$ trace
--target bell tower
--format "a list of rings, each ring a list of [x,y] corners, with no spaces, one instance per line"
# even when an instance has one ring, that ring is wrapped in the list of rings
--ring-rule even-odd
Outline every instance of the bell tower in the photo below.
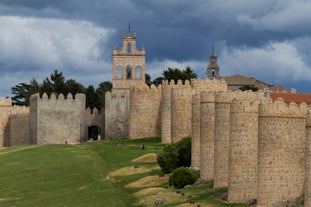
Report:
[[[136,47],[136,33],[131,34],[131,26],[129,23],[128,29],[128,33],[123,35],[123,42],[122,49],[118,50],[118,49],[114,47],[112,56],[113,58],[113,75],[112,80],[113,88],[127,89],[131,87],[131,85],[135,85],[137,87],[141,87],[145,86],[145,58],[146,56],[144,46],[140,51]]]
[[[217,63],[217,57],[214,53],[214,45],[212,48],[212,54],[209,58],[209,64],[207,68],[207,78],[212,79],[218,79],[220,77],[219,74],[219,67]]]

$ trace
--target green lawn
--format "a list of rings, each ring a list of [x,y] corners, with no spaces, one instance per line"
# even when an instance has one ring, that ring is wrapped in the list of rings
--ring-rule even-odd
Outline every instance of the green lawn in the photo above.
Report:
[[[34,145],[24,146],[18,146],[2,149],[0,151],[0,206],[11,207],[27,207],[31,206],[46,207],[66,207],[98,207],[96,206],[118,207],[145,206],[138,203],[140,198],[134,196],[134,193],[144,188],[124,188],[125,185],[138,180],[146,176],[159,174],[159,169],[155,169],[142,173],[130,175],[120,175],[113,178],[107,176],[108,174],[123,167],[133,166],[132,160],[145,154],[150,153],[162,147],[159,137],[150,139],[134,140],[128,140],[124,139],[120,140],[85,143],[77,145],[52,145],[38,146]],[[202,186],[197,188],[183,189],[183,192],[196,195],[196,200],[205,203],[215,204],[215,206],[228,206],[220,200],[214,198],[210,190],[208,193],[205,189],[211,189],[211,186]],[[139,166],[143,166],[147,168],[153,168],[158,164],[154,163],[138,163]],[[168,188],[167,191],[176,191],[172,188]],[[144,143],[145,149],[140,146]],[[173,204],[162,206],[175,206]],[[162,187],[168,187],[166,183]],[[242,206],[240,205],[229,205],[232,206]]]

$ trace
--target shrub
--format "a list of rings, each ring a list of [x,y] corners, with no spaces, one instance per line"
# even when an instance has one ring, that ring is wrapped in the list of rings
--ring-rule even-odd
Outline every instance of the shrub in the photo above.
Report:
[[[176,188],[182,188],[187,185],[192,184],[195,182],[196,182],[197,178],[196,174],[188,168],[184,167],[180,167],[176,169],[172,172],[172,173],[169,178],[169,185],[173,185]]]
[[[177,142],[176,141],[176,146],[178,151],[179,157],[178,167],[190,167],[191,165],[191,137],[186,137],[181,140]]]
[[[187,167],[191,166],[191,137],[186,137],[179,141],[174,144],[174,143],[165,146],[157,156],[157,161],[162,170],[162,172],[166,173],[170,173],[175,169],[179,167]]]
[[[175,169],[178,167],[179,160],[178,157],[178,152],[177,148],[175,144],[168,144],[170,145],[166,145],[157,156],[157,162],[161,168],[164,174],[165,173],[170,173]]]

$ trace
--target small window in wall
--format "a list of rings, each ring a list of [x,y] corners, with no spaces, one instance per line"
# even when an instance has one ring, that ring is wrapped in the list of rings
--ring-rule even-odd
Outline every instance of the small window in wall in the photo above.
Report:
[[[215,60],[212,60],[212,64],[214,67],[215,63]]]
[[[212,70],[211,71],[211,78],[214,79],[216,78],[216,74],[214,69]]]
[[[141,79],[142,78],[141,75],[141,68],[142,67],[138,66],[136,68],[136,75],[135,79]]]
[[[132,68],[129,64],[126,69],[126,78],[128,79],[132,79]]]
[[[127,48],[127,53],[131,53],[131,45],[132,44],[128,43]]]
[[[122,79],[122,66],[118,66],[117,69],[117,79]]]

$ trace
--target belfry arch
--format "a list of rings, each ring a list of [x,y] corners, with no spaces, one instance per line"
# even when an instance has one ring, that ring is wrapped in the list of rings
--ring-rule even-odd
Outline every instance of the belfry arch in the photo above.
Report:
[[[136,34],[131,34],[130,26],[129,24],[129,29],[128,34],[123,34],[123,41],[121,49],[113,48],[113,75],[112,80],[113,88],[117,88],[122,89],[130,88],[131,84],[137,87],[141,87],[145,86],[145,59],[146,55],[144,46],[142,49],[137,49],[136,44]]]

